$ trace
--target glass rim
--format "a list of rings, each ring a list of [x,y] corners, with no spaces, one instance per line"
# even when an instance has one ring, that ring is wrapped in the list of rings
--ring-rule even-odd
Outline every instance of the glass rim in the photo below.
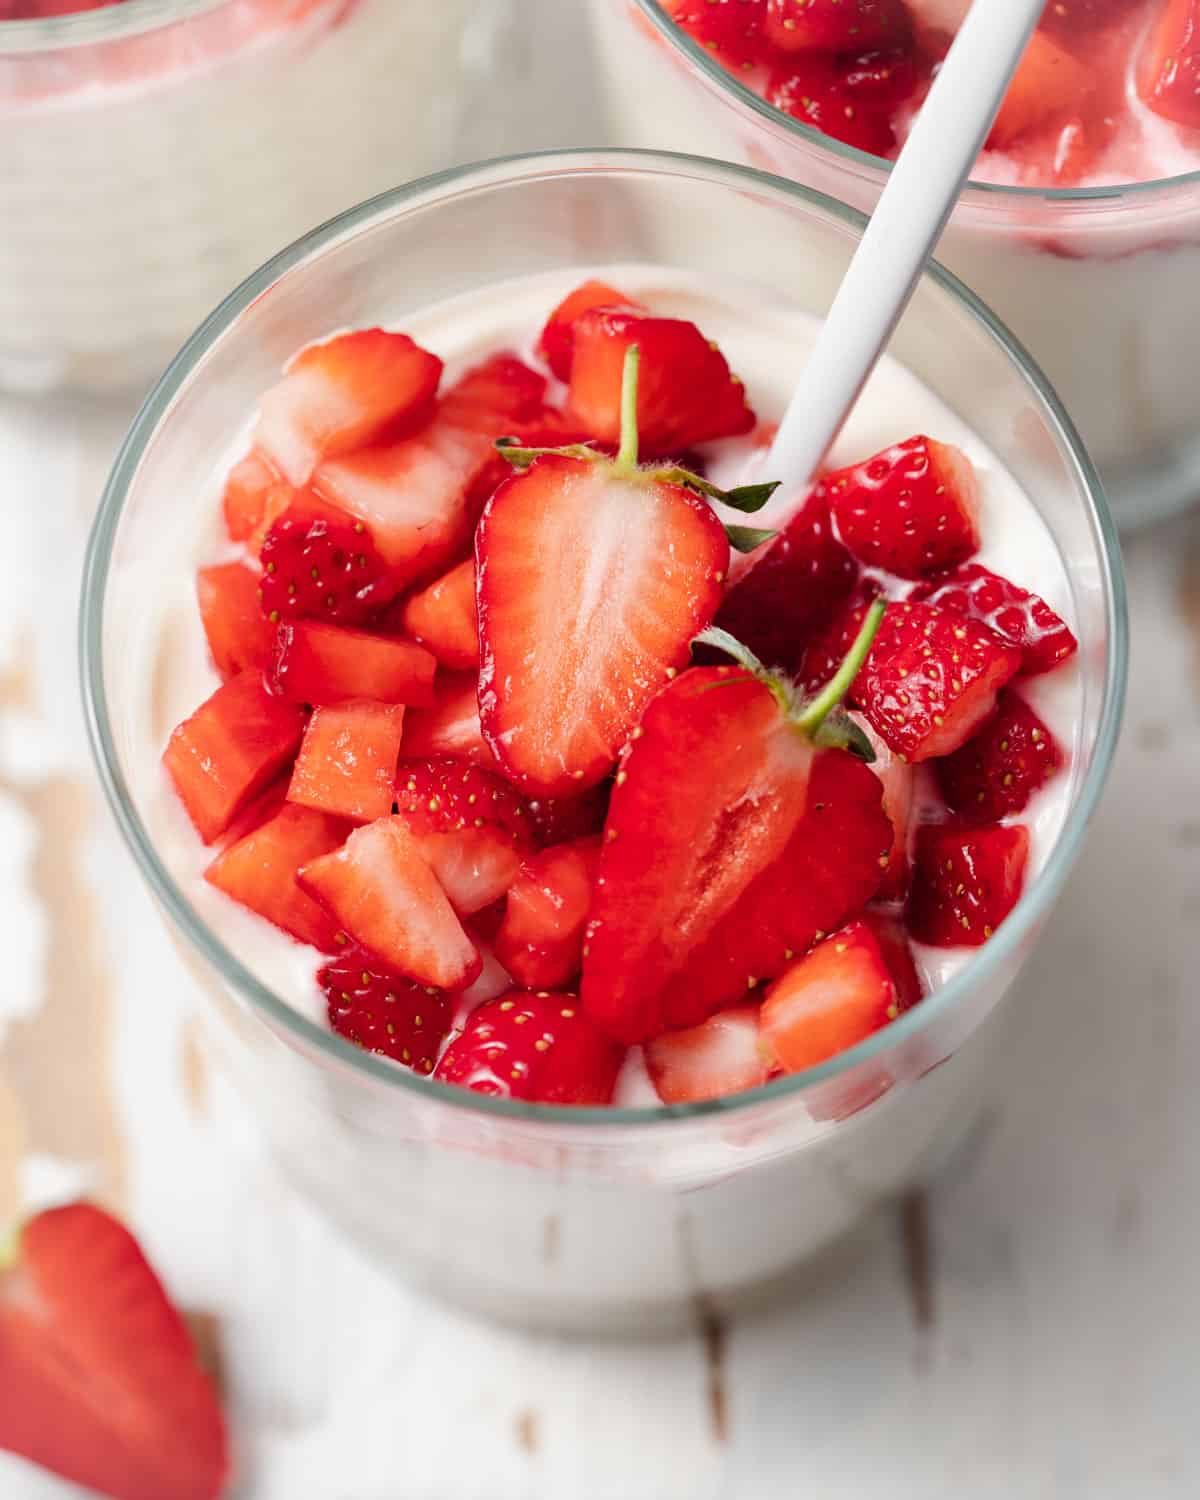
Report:
[[[228,5],[232,0],[125,0],[124,4],[54,16],[0,22],[0,57],[25,54],[31,55],[136,36]]]
[[[778,109],[739,80],[668,16],[657,0],[631,0],[659,34],[688,59],[720,91],[730,93],[734,99],[767,122],[849,164],[867,169],[878,178],[880,188],[888,177],[894,163],[829,136]],[[1144,181],[1076,188],[1031,187],[969,179],[959,200],[970,204],[974,196],[994,202],[1047,202],[1057,204],[1112,204],[1125,197],[1150,195],[1188,186],[1200,186],[1200,168],[1190,172]],[[623,4],[626,0],[608,0],[608,4]]]
[[[1078,853],[1110,768],[1122,715],[1128,651],[1126,600],[1118,537],[1097,472],[1061,403],[1026,350],[971,291],[933,260],[923,273],[970,314],[1017,366],[1066,452],[1086,501],[1100,571],[1109,637],[1101,711],[1088,769],[1048,859],[1001,928],[957,975],[911,1010],[853,1048],[801,1073],[786,1074],[752,1090],[700,1103],[624,1108],[585,1108],[520,1102],[483,1095],[408,1072],[319,1026],[261,982],[202,919],[165,865],[129,794],[112,734],[103,666],[103,624],[112,551],[130,484],[163,418],[212,348],[249,306],[288,272],[341,239],[395,213],[435,205],[453,194],[568,176],[617,175],[672,176],[772,194],[834,218],[860,236],[868,220],[858,211],[816,191],[757,169],[684,154],[638,150],[579,148],[517,154],[464,165],[415,180],[365,201],[311,231],[274,256],[232,291],[188,339],[143,402],[113,462],[89,537],[82,574],[79,626],[80,681],[88,742],[108,803],[142,877],[172,922],[206,962],[270,1023],[322,1058],[399,1093],[494,1118],[552,1126],[644,1127],[736,1112],[797,1096],[917,1036],[953,1009],[1015,951],[1055,899]]]

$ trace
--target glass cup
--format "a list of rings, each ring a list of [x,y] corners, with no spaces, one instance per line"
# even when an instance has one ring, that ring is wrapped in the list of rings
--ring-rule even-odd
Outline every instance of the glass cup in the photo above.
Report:
[[[123,4],[55,19],[0,22],[0,384],[33,391],[64,385],[106,390],[150,380],[222,295],[280,245],[363,198],[440,164],[468,89],[464,29],[479,9],[468,0],[398,5],[395,0],[129,0]]]
[[[684,1108],[562,1109],[488,1098],[415,1076],[334,1036],[266,987],[196,908],[173,852],[150,831],[165,726],[146,724],[146,674],[172,671],[172,653],[144,635],[146,591],[164,540],[202,498],[198,487],[296,347],[337,327],[383,322],[399,327],[420,308],[515,275],[634,262],[727,278],[725,246],[694,228],[736,216],[756,254],[741,267],[748,286],[823,315],[865,225],[857,212],[787,181],[712,160],[630,152],[570,152],[518,158],[448,172],[384,195],[327,224],[277,256],[233,293],[190,340],[148,398],[119,455],[100,507],[86,565],[81,620],[82,668],[89,730],[101,777],[127,844],[210,998],[214,1033],[287,1174],[382,1264],[436,1293],[526,1325],[643,1332],[680,1322],[700,1297],[729,1298],[770,1281],[849,1227],[865,1210],[929,1172],[987,1099],[999,1003],[1030,949],[1076,855],[1111,762],[1124,687],[1126,631],[1118,547],[1094,471],[1057,399],[1023,350],[970,292],[936,265],[925,274],[891,348],[1004,459],[1039,509],[1066,564],[1080,641],[1082,704],[1068,779],[1069,810],[1057,845],[1010,918],[964,972],[886,1029],[833,1061],[747,1094]]]
[[[1200,498],[1200,441],[1195,398],[1196,350],[1200,342],[1200,171],[1158,182],[1068,190],[1046,190],[973,183],[964,191],[939,246],[938,257],[973,288],[1032,350],[1076,422],[1099,468],[1119,524],[1132,527],[1181,509]],[[622,145],[698,151],[780,173],[871,213],[887,179],[889,163],[832,139],[768,104],[670,20],[657,0],[589,0],[615,142]]]

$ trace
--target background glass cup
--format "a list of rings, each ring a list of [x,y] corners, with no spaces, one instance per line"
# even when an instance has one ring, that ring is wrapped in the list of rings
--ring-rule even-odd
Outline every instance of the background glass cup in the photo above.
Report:
[[[788,182],[727,164],[645,153],[573,152],[513,159],[450,172],[389,193],[316,230],[246,281],[192,338],[153,391],[124,444],[101,503],[85,570],[81,623],[85,704],[98,768],[124,836],[210,998],[215,1035],[287,1174],[382,1264],[438,1293],[527,1325],[643,1331],[686,1319],[699,1296],[727,1296],[773,1278],[844,1230],[868,1208],[929,1171],[986,1101],[998,1004],[1027,954],[1075,857],[1113,755],[1123,689],[1127,640],[1118,550],[1095,474],[1058,402],[1026,355],[969,292],[936,266],[923,278],[891,348],[1004,459],[1039,509],[1066,563],[1080,640],[1081,712],[1068,778],[1069,811],[1058,845],[1014,913],[965,973],[851,1053],[753,1093],[695,1107],[570,1111],[490,1099],[420,1079],[325,1032],[264,986],[199,914],[150,829],[159,753],[169,725],[148,723],[146,674],[171,670],[165,643],[146,637],[146,595],[175,527],[208,497],[203,481],[296,346],[338,327],[383,321],[396,326],[428,304],[533,272],[640,262],[728,279],[724,241],[695,232],[697,225],[737,221],[754,250],[738,268],[748,287],[823,315],[863,228],[861,215]]]
[[[0,385],[32,391],[66,384],[104,389],[150,379],[222,295],[280,245],[363,198],[439,165],[469,93],[463,31],[478,8],[469,0],[399,3],[394,0],[127,0],[126,4],[49,20],[0,23]]]
[[[1200,319],[1200,171],[1160,182],[1094,189],[1048,190],[973,184],[963,194],[939,246],[938,257],[980,295],[1033,351],[1077,425],[1102,474],[1114,513],[1121,525],[1136,525],[1183,508],[1200,498],[1200,428],[1196,396]],[[772,107],[671,21],[656,0],[589,0],[614,140],[619,144],[696,151],[774,171],[837,197],[870,214],[884,186],[889,163],[830,138]],[[736,226],[725,226],[733,255],[737,253]]]

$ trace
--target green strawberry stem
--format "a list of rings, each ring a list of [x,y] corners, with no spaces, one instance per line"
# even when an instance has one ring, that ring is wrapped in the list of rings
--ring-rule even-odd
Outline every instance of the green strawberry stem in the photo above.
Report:
[[[797,726],[814,738],[830,713],[841,703],[871,650],[884,618],[886,602],[877,598],[869,608],[853,644],[835,675],[795,720]]]
[[[616,467],[624,472],[636,469],[638,462],[639,443],[637,405],[640,350],[638,344],[631,344],[625,352],[622,374],[620,420],[620,443],[616,459]]]

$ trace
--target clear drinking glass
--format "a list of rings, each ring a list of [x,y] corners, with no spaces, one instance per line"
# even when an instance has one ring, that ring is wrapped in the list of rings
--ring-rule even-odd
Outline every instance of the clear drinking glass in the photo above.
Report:
[[[1134,526],[1185,507],[1200,498],[1200,438],[1195,391],[1200,328],[1200,171],[1155,182],[1060,191],[973,183],[963,192],[939,247],[938,258],[978,293],[1031,349],[1073,417],[1098,465],[1119,524]],[[786,175],[871,213],[887,179],[890,163],[832,139],[770,105],[670,20],[657,0],[589,0],[616,144],[696,151]]]
[[[1013,914],[967,970],[883,1032],[830,1063],[748,1094],[694,1107],[568,1110],[495,1100],[431,1082],[357,1049],[301,1017],[285,996],[268,991],[200,915],[147,820],[160,742],[147,744],[142,707],[146,672],[171,670],[127,625],[142,607],[137,568],[201,498],[197,486],[297,345],[343,325],[394,323],[433,302],[536,271],[632,262],[727,277],[725,246],[695,228],[735,217],[753,251],[740,267],[749,286],[824,314],[865,223],[858,213],[784,180],[709,160],[630,152],[573,152],[513,159],[446,173],[387,194],[314,231],[245,281],[189,341],[147,400],[120,453],[100,507],[85,572],[81,622],[84,695],[96,762],[125,840],[209,995],[217,1038],[287,1173],[382,1264],[438,1293],[525,1324],[646,1331],[685,1318],[697,1295],[728,1297],[770,1280],[931,1168],[986,1099],[996,1007],[1028,952],[1076,855],[1111,761],[1123,692],[1127,640],[1118,549],[1095,473],[1057,399],[1022,349],[965,288],[936,266],[924,276],[892,351],[1004,458],[1040,511],[1066,563],[1081,645],[1082,709],[1069,776],[1069,811],[1057,847]]]
[[[103,389],[150,380],[223,294],[282,244],[363,198],[440,165],[469,89],[464,29],[480,9],[468,0],[128,0],[124,4],[52,19],[0,23],[0,385],[32,391],[65,384]]]

